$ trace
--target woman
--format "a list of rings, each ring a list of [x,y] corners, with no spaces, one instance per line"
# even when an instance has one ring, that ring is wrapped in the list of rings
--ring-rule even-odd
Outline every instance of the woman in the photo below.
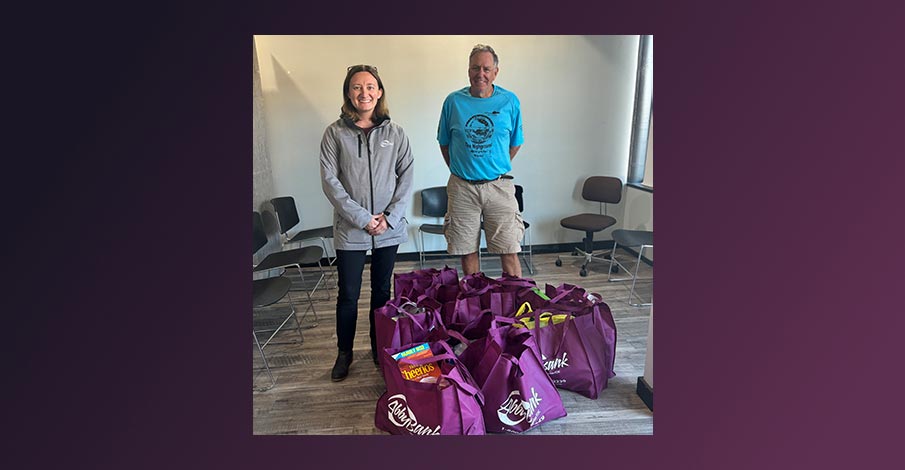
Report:
[[[321,143],[320,160],[323,191],[334,208],[334,241],[336,249],[339,291],[337,298],[337,318],[336,322],[338,355],[330,377],[334,381],[344,380],[351,364],[363,270],[367,252],[371,250],[371,293],[369,315],[372,358],[377,365],[376,337],[374,322],[374,310],[384,305],[390,298],[390,286],[398,245],[407,241],[406,221],[403,217],[409,202],[412,183],[413,159],[409,141],[400,125],[390,121],[384,87],[376,67],[365,65],[349,66],[343,85],[343,102],[340,118],[326,129]]]

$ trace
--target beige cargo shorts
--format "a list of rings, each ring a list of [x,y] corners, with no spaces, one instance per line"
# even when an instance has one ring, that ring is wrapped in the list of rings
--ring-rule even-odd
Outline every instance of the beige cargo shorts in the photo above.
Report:
[[[483,224],[488,251],[493,254],[513,254],[521,251],[521,242],[525,229],[515,196],[515,186],[512,179],[500,179],[485,183],[473,184],[451,174],[447,185],[448,207],[444,222],[444,234],[448,245],[447,250],[449,254],[459,256],[477,252],[480,245],[480,232]]]

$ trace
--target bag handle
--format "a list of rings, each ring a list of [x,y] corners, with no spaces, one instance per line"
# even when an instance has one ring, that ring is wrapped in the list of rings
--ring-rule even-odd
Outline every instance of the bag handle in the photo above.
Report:
[[[562,301],[568,296],[572,294],[575,290],[580,288],[575,286],[571,286],[549,300],[547,304],[564,311],[573,312],[580,312],[594,304],[578,305],[571,305]]]
[[[405,297],[400,297],[399,300],[403,300],[402,305],[397,305],[392,301],[386,303],[385,305],[393,307],[396,311],[401,313],[405,313],[404,307],[408,305],[414,306],[415,308],[419,308],[417,304]]]
[[[515,377],[519,378],[525,375],[520,365],[519,359],[511,354],[507,353],[503,353],[500,355],[500,359],[507,361],[512,364],[511,371],[515,371]]]
[[[470,395],[475,396],[480,396],[483,402],[483,396],[479,389],[458,378],[448,375],[443,374],[442,377],[450,381]]]
[[[527,312],[523,312],[523,316],[526,313],[530,313],[534,321],[534,338],[539,351],[542,349],[541,342],[540,328],[542,314],[550,312],[541,312],[541,308],[534,312],[529,302],[525,302],[519,310],[520,312],[527,307]],[[574,321],[574,316],[571,312],[567,312],[566,317],[563,321],[565,324],[562,335],[562,339],[559,344],[555,349],[553,354],[556,355],[561,351],[565,343],[566,334]],[[553,319],[551,314],[549,322],[551,327],[553,324]]]
[[[472,275],[464,277],[459,281],[461,293],[469,297],[481,295],[498,286],[498,282],[482,274],[480,276]],[[468,283],[469,280],[480,279],[486,282],[485,286],[478,288],[473,288]]]
[[[510,326],[513,324],[519,322],[516,319],[502,316],[495,316],[491,319],[491,327],[499,328],[498,324],[505,324]]]
[[[417,326],[420,331],[424,331],[425,329],[416,319],[413,314],[410,313],[403,309],[404,306],[409,305],[419,308],[417,304],[407,299],[400,307],[392,303],[392,301],[386,303],[386,305],[392,306],[397,312],[397,313],[405,316],[411,319],[413,324]]]
[[[536,284],[532,281],[528,279],[508,275],[507,273],[503,273],[501,277],[495,280],[500,284],[501,287],[514,287],[527,288],[536,287]]]
[[[566,336],[570,328],[572,328],[576,319],[570,311],[562,322],[565,324],[563,328],[561,340],[554,352],[553,355],[557,356],[564,346],[566,342]],[[552,326],[552,316],[550,320]],[[585,351],[585,352],[587,356],[587,351]],[[584,349],[584,347],[581,348]]]
[[[399,312],[412,320],[412,324],[414,324],[421,332],[425,331],[425,327],[420,324],[417,320],[412,314],[403,310]]]
[[[454,330],[447,330],[448,335],[453,338],[459,340],[459,341],[467,346],[472,342],[466,338],[460,333]]]
[[[560,301],[567,296],[573,292],[576,288],[576,286],[569,286],[568,288],[564,288],[562,292],[561,292],[557,295],[551,298],[550,302],[555,303]],[[564,286],[566,285],[565,283]]]
[[[433,309],[438,309],[443,306],[439,301],[432,297],[426,294],[422,294],[417,297],[416,301],[418,308]],[[433,305],[424,306],[425,303],[433,303]]]
[[[533,312],[533,308],[529,302],[523,302],[521,306],[517,310],[514,316],[515,320],[522,316]]]
[[[507,326],[511,326],[518,322],[516,320],[511,318],[495,315],[491,316],[490,325],[487,332],[487,336],[491,338],[494,342],[498,342],[501,346],[506,340],[502,330]],[[511,335],[514,337],[518,335]]]
[[[567,296],[572,294],[576,291],[582,291],[585,293],[579,299],[575,299],[575,301],[586,305],[577,306],[569,305],[557,305],[565,310],[571,310],[580,311],[580,309],[584,309],[597,304],[603,302],[603,298],[599,293],[589,292],[581,287],[565,284],[562,286],[569,286],[563,288],[563,292],[553,298],[548,302],[553,303],[557,303],[561,301]]]

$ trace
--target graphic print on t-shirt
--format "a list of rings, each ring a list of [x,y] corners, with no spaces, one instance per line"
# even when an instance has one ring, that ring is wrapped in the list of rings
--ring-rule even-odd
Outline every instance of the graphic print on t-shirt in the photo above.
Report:
[[[484,114],[475,114],[468,119],[464,127],[464,133],[468,143],[468,147],[474,157],[484,157],[488,155],[491,144],[489,143],[494,131],[494,124],[492,119]]]

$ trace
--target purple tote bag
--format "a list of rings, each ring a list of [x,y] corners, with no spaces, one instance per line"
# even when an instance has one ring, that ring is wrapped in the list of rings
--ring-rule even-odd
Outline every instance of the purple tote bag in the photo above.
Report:
[[[404,379],[392,354],[406,349],[414,345],[408,345],[398,348],[387,348],[380,350],[382,367],[387,390],[377,401],[375,413],[375,427],[391,434],[414,435],[484,435],[485,431],[482,409],[483,395],[472,377],[444,341],[430,343],[434,357],[414,360],[399,359],[408,363],[419,365],[438,360],[441,371],[441,378],[439,383],[427,383],[415,382]]]
[[[446,339],[448,335],[440,316],[441,303],[431,298],[423,296],[415,303],[404,297],[390,300],[382,307],[375,310],[375,318],[376,340],[378,351],[384,348],[397,347],[407,344]]]
[[[492,279],[479,272],[474,274],[464,276],[459,283],[459,293],[454,302],[445,304],[441,314],[444,323],[449,329],[457,331],[469,338],[478,338],[483,336],[489,326],[489,321],[492,316],[513,316],[518,305],[517,300],[524,295],[523,291],[530,290],[536,286],[535,282],[530,279],[513,277],[505,274],[500,279]]]
[[[394,294],[395,298],[404,297],[415,299],[422,295],[427,295],[443,302],[454,299],[458,292],[459,279],[457,269],[447,266],[440,270],[432,268],[404,273],[394,273]]]
[[[609,308],[605,303],[600,302],[587,306],[581,311],[562,310],[557,308],[553,298],[551,303],[528,314],[534,319],[533,334],[536,351],[542,362],[544,368],[556,387],[573,391],[589,398],[596,399],[601,391],[606,388],[609,378],[615,376],[613,369],[616,339],[616,331]],[[548,312],[554,314],[566,314],[565,320],[560,323],[551,322],[541,327],[540,315]]]
[[[460,356],[484,394],[485,404],[483,412],[487,432],[502,433],[518,433],[526,431],[546,422],[566,416],[566,412],[559,394],[536,354],[531,332],[524,329],[519,331],[506,324],[513,320],[498,318],[493,323],[486,337],[472,342]]]
[[[604,302],[600,294],[589,292],[583,288],[565,283],[557,288],[547,285],[546,290],[551,299],[547,305],[562,312],[574,312],[577,317],[591,314],[599,317],[600,321],[593,323],[603,337],[604,351],[604,363],[609,372],[607,377],[615,376],[614,369],[615,353],[617,333],[615,324],[610,307]]]

